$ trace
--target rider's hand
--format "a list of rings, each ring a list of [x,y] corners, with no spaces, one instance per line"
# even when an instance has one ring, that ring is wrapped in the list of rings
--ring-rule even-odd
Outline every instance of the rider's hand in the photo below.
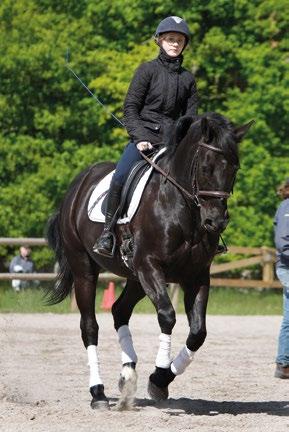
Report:
[[[153,148],[152,144],[150,142],[146,141],[141,141],[136,144],[137,149],[141,151],[149,150]]]

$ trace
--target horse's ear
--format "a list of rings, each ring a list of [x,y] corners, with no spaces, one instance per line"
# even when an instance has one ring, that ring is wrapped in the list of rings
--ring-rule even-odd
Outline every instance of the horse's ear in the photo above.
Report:
[[[204,139],[205,143],[209,143],[208,144],[213,140],[214,135],[214,131],[212,127],[211,127],[207,118],[208,117],[203,117],[201,120],[201,129],[202,135]]]
[[[183,116],[185,117],[181,117],[178,121],[176,127],[175,135],[176,143],[179,143],[185,136],[188,131],[189,127],[190,127],[194,120],[195,119],[191,116]]]
[[[252,120],[246,124],[235,128],[234,132],[236,137],[237,141],[240,142],[246,134],[250,128],[255,122],[255,120]]]

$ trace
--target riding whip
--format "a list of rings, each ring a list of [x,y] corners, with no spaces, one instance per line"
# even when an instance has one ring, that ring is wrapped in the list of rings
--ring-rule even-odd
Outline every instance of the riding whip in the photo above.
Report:
[[[105,105],[88,87],[74,71],[69,65],[69,49],[67,49],[65,63],[66,68],[70,71],[73,75],[81,84],[86,90],[97,102],[99,104],[105,109],[108,114],[112,116],[114,120],[116,120],[123,128],[124,126],[124,125],[114,114],[109,111]]]

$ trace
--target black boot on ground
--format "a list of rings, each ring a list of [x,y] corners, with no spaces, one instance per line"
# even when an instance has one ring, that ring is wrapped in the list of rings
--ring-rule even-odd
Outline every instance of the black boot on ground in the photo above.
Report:
[[[118,217],[114,218],[119,206],[121,194],[122,186],[116,183],[112,183],[108,195],[104,229],[101,235],[93,247],[93,251],[97,254],[112,258],[114,254],[115,244],[114,226],[117,218]]]

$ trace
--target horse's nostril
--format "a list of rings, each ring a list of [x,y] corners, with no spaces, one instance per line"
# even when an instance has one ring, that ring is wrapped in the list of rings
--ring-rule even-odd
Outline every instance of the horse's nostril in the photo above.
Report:
[[[211,219],[206,219],[205,221],[205,225],[211,225],[209,226],[213,225],[213,223]]]
[[[204,225],[203,225],[205,229],[209,232],[214,232],[216,231],[216,227],[211,219],[206,219]]]

